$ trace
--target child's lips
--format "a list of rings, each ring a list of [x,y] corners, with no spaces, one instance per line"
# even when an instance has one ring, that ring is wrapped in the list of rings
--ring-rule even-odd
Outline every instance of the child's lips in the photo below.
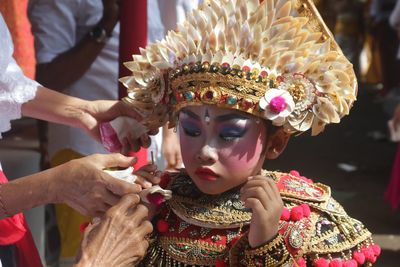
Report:
[[[212,171],[211,169],[203,167],[199,167],[195,172],[195,174],[201,178],[201,179],[209,181],[214,181],[218,179],[219,175]]]

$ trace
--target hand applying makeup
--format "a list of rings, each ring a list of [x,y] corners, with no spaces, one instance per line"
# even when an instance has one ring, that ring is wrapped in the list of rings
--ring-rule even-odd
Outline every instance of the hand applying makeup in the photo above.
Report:
[[[245,202],[245,207],[252,209],[253,214],[248,235],[248,240],[251,247],[256,247],[264,244],[273,239],[278,232],[278,225],[283,207],[283,203],[277,187],[273,180],[260,175],[248,177],[248,180],[241,189],[241,200]]]

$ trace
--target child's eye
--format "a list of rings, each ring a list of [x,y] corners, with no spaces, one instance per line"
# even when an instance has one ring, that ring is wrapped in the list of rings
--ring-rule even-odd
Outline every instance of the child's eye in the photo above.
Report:
[[[226,141],[232,141],[239,138],[243,137],[246,132],[246,129],[222,129],[219,135],[221,139],[222,139]]]
[[[182,128],[185,134],[192,137],[196,137],[200,135],[201,134],[201,130],[196,126],[190,123],[184,123],[186,124],[182,124]]]

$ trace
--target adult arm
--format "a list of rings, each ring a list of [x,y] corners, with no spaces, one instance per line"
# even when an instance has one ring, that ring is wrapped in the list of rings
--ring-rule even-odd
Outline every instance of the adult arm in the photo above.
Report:
[[[92,11],[90,7],[81,7],[86,3],[77,1],[66,1],[61,2],[55,1],[49,4],[48,1],[35,0],[30,3],[29,11],[29,15],[32,25],[32,29],[35,36],[35,44],[38,55],[38,62],[36,70],[36,75],[37,81],[50,88],[61,91],[69,86],[82,77],[90,67],[104,47],[105,43],[99,43],[87,34],[80,40],[76,42],[77,15],[84,10],[88,10]],[[113,30],[119,18],[119,8],[117,0],[103,0],[103,15],[96,25],[106,30],[107,36],[111,36]],[[54,20],[48,17],[54,16]]]
[[[23,104],[21,108],[23,115],[52,122],[83,129],[94,138],[100,142],[99,124],[102,122],[110,121],[120,116],[128,116],[139,121],[142,119],[135,111],[122,101],[105,100],[89,101],[62,94],[41,86],[37,90],[35,97],[31,100]],[[148,146],[147,141],[148,141],[146,136],[146,143],[142,143],[142,145]]]
[[[119,154],[102,155],[98,154],[71,161],[62,165],[0,185],[0,219],[2,219],[28,209],[41,205],[49,203],[65,203],[79,212],[86,215],[99,216],[118,202],[121,196],[131,193],[137,193],[141,190],[140,186],[125,182],[112,177],[102,171],[105,168],[120,166],[121,167],[128,167],[134,162],[133,158],[123,156]]]

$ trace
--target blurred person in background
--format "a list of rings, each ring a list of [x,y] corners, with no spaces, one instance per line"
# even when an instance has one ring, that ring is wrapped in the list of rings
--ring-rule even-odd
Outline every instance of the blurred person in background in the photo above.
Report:
[[[129,194],[136,194],[140,192],[140,186],[127,183],[114,178],[103,171],[104,168],[115,167],[127,167],[133,163],[135,159],[117,154],[110,155],[96,155],[72,161],[51,169],[8,182],[0,164],[0,264],[9,267],[38,267],[42,266],[41,260],[38,254],[29,229],[21,212],[30,208],[49,203],[64,203],[87,215],[102,216],[112,206],[118,204],[107,215],[100,220],[99,228],[107,226],[103,231],[98,231],[82,245],[82,253],[85,257],[79,259],[80,266],[87,266],[88,262],[98,262],[100,256],[94,253],[100,247],[106,248],[109,244],[101,245],[104,238],[110,235],[117,236],[121,234],[122,221],[116,221],[129,206],[131,223],[124,222],[123,227],[135,231],[136,237],[134,242],[124,243],[120,255],[112,255],[119,260],[140,258],[147,243],[144,237],[152,231],[151,224],[145,219],[147,215],[147,209],[139,204],[138,196],[129,196],[120,202],[120,197]],[[89,101],[61,94],[49,89],[26,77],[13,58],[13,46],[10,35],[2,16],[0,17],[0,133],[10,130],[10,121],[19,118],[23,115],[79,128],[96,140],[100,140],[99,126],[101,122],[112,120],[120,116],[127,116],[140,120],[140,116],[124,103],[120,101]],[[149,137],[146,135],[136,140],[130,140],[130,144],[148,146]],[[110,253],[112,249],[108,249],[104,253]],[[101,264],[95,266],[106,266]],[[138,244],[143,244],[143,248]]]
[[[35,37],[35,44],[37,64],[37,80],[45,85],[70,95],[86,99],[118,99],[118,52],[120,31],[119,18],[119,0],[30,0],[28,13],[32,26],[32,31]],[[92,153],[105,152],[103,147],[89,139],[85,134],[76,129],[72,129],[57,125],[49,125],[49,152],[52,167],[68,161]],[[148,41],[152,42],[162,39],[168,30],[182,20],[186,12],[197,6],[198,0],[185,1],[179,0],[148,0],[147,33]],[[57,222],[61,240],[60,263],[62,267],[71,265],[78,249],[81,237],[79,230],[81,224],[90,219],[64,205],[56,205]],[[164,131],[153,140],[151,150],[155,152],[158,166],[173,169],[182,167],[179,142],[176,135],[172,130],[164,126]]]

